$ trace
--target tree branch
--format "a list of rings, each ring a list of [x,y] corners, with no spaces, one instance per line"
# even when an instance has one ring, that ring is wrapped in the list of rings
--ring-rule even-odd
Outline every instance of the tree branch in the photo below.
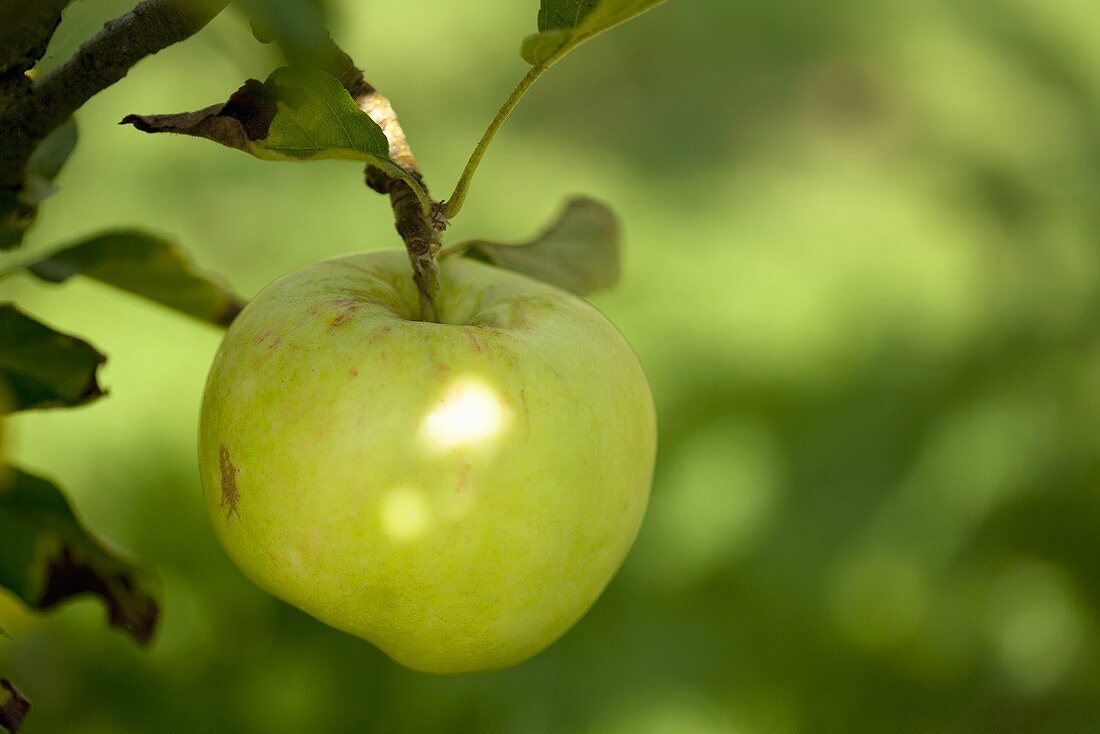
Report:
[[[7,105],[27,93],[31,86],[31,80],[25,75],[43,56],[60,21],[64,8],[69,4],[69,0],[0,0],[0,107]]]
[[[17,189],[22,185],[25,166],[37,143],[62,124],[91,97],[123,78],[132,67],[141,60],[198,32],[228,4],[228,0],[145,0],[131,12],[107,23],[102,31],[88,41],[64,64],[36,83],[19,98],[0,112],[0,188]]]
[[[447,222],[439,216],[426,217],[414,190],[405,182],[390,176],[376,168],[368,166],[365,174],[367,186],[389,196],[395,219],[395,226],[406,247],[420,296],[421,318],[427,321],[438,321],[438,269],[436,258],[441,246],[441,233]],[[359,105],[383,130],[389,143],[389,157],[400,167],[410,174],[427,190],[423,178],[392,104],[369,83],[348,55],[332,42],[317,67],[336,77],[349,92]]]

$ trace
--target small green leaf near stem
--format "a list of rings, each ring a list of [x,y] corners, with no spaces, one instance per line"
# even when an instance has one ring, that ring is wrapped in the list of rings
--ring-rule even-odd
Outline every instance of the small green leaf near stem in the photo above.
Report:
[[[439,259],[460,255],[471,255],[499,267],[528,276],[584,297],[616,284],[621,271],[621,247],[618,223],[614,214],[605,204],[586,197],[577,197],[569,200],[554,220],[535,237],[522,242],[495,242],[478,239],[457,243],[441,249],[438,255]]]

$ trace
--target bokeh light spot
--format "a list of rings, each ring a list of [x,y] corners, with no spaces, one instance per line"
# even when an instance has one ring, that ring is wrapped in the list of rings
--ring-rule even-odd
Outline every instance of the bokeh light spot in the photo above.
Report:
[[[988,600],[989,633],[994,651],[1001,666],[1021,690],[1028,693],[1042,693],[1054,687],[1069,669],[1080,647],[1084,631],[1084,623],[1068,579],[1060,569],[1041,562],[1022,562],[1004,572],[993,585]]]
[[[835,620],[850,641],[863,648],[878,650],[893,648],[907,639],[916,629],[929,605],[930,587],[925,569],[903,553],[885,548],[874,548],[842,558],[836,568],[830,590],[830,604]]]
[[[641,539],[639,553],[644,559],[638,565],[655,583],[688,583],[718,567],[735,562],[752,551],[763,537],[775,510],[780,489],[782,469],[781,457],[771,435],[756,424],[722,418],[695,431],[676,452],[655,490],[647,527]]]

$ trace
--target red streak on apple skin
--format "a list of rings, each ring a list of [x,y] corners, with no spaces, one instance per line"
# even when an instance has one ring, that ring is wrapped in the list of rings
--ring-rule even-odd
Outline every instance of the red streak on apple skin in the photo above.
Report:
[[[530,427],[531,419],[525,389],[521,388],[520,393],[520,397],[525,419],[525,436],[529,438],[530,434]]]
[[[465,335],[471,346],[474,352],[479,353],[482,351],[482,343],[474,332],[467,329]]]
[[[331,332],[349,321],[354,317],[358,309],[360,302],[353,299],[342,299],[333,302],[333,305],[342,309],[332,320],[329,325],[328,330]]]

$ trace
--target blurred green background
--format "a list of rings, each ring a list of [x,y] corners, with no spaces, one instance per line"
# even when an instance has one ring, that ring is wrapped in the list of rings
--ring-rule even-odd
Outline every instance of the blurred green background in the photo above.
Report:
[[[1100,53],[1100,15],[1094,0],[775,0],[765,3],[675,0],[576,51],[534,88],[489,153],[450,241],[475,234],[505,240],[531,235],[570,193],[588,193],[613,203],[628,241],[623,285],[593,300],[632,340],[651,378],[661,420],[661,447],[649,515],[625,567],[590,613],[550,650],[510,671],[439,678],[403,670],[366,643],[334,631],[255,589],[225,558],[205,517],[194,461],[200,389],[220,333],[120,293],[79,281],[60,288],[10,278],[0,294],[57,327],[83,335],[111,355],[104,377],[112,396],[84,409],[22,415],[10,421],[13,460],[60,481],[92,527],[151,562],[165,579],[165,617],[155,648],[145,653],[105,625],[101,606],[86,600],[39,618],[0,595],[0,670],[35,701],[26,733],[585,732],[604,734],[1100,732]],[[241,15],[228,12],[196,39],[156,55],[79,113],[82,140],[27,247],[37,252],[110,226],[135,225],[171,235],[248,295],[287,270],[350,251],[398,246],[386,202],[362,187],[356,164],[266,164],[195,139],[150,137],[114,124],[126,114],[197,109],[224,98],[248,76],[263,78],[279,61],[253,40]],[[536,2],[343,1],[333,3],[335,36],[395,103],[436,196],[446,194],[484,126],[525,68],[517,44],[534,26]],[[57,37],[60,56],[127,3],[77,2]]]

